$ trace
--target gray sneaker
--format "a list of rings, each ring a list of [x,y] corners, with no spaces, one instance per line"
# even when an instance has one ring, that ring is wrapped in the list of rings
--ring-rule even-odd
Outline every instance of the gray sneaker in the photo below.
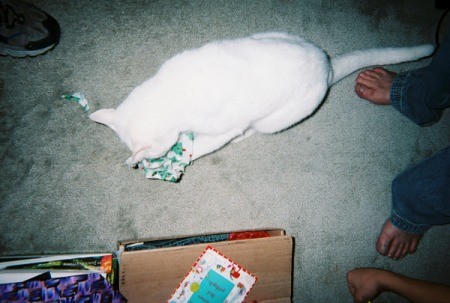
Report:
[[[8,55],[15,57],[36,56],[44,53],[53,48],[59,42],[60,32],[60,28],[58,22],[51,16],[34,6],[19,0],[0,0],[0,55]]]

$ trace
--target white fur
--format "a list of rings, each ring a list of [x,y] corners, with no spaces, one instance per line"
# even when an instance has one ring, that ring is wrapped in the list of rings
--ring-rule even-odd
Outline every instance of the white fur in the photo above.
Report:
[[[197,49],[189,50],[175,56],[164,63],[156,75],[135,88],[121,105],[114,109],[102,109],[90,115],[91,120],[110,126],[132,152],[132,157],[127,160],[128,165],[132,165],[147,157],[154,158],[164,155],[177,140],[181,132],[191,131],[195,133],[193,160],[216,150],[232,140],[236,142],[251,135],[255,132],[274,133],[281,131],[306,118],[320,105],[330,85],[338,81],[355,70],[366,66],[414,60],[431,54],[433,46],[390,49],[375,49],[350,53],[330,61],[324,51],[298,37],[282,33],[263,33],[244,38],[212,42]]]

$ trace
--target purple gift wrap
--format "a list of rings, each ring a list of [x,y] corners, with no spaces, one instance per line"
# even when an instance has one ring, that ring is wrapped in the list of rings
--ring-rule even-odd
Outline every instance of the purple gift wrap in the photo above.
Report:
[[[43,281],[34,280],[17,283],[5,284],[0,284],[0,302],[3,303],[48,302],[71,303],[126,303],[127,301],[119,292],[114,289],[110,283],[106,281],[102,275],[98,273],[89,273],[89,274],[50,279]]]

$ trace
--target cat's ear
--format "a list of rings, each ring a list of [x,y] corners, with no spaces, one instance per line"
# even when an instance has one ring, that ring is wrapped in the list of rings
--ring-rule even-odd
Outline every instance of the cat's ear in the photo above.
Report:
[[[116,128],[114,124],[116,114],[115,109],[111,108],[107,109],[102,109],[95,112],[90,115],[89,116],[90,119],[96,122],[107,125],[108,126],[116,132]]]
[[[131,163],[134,164],[141,161],[145,158],[150,158],[155,159],[164,156],[177,141],[179,137],[179,133],[174,131],[172,134],[168,133],[164,136],[160,136],[155,138],[151,141],[142,142],[141,144],[137,144],[133,146],[133,155],[127,160],[127,164]]]

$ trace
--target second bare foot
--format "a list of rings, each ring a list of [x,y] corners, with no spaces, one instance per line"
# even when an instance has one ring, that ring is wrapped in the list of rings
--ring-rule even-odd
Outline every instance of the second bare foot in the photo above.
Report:
[[[415,252],[420,241],[422,237],[422,234],[415,234],[406,232],[398,228],[391,223],[390,219],[387,219],[382,229],[377,242],[377,249],[379,253],[383,255],[393,259],[397,259],[402,258],[408,254],[411,254]]]

